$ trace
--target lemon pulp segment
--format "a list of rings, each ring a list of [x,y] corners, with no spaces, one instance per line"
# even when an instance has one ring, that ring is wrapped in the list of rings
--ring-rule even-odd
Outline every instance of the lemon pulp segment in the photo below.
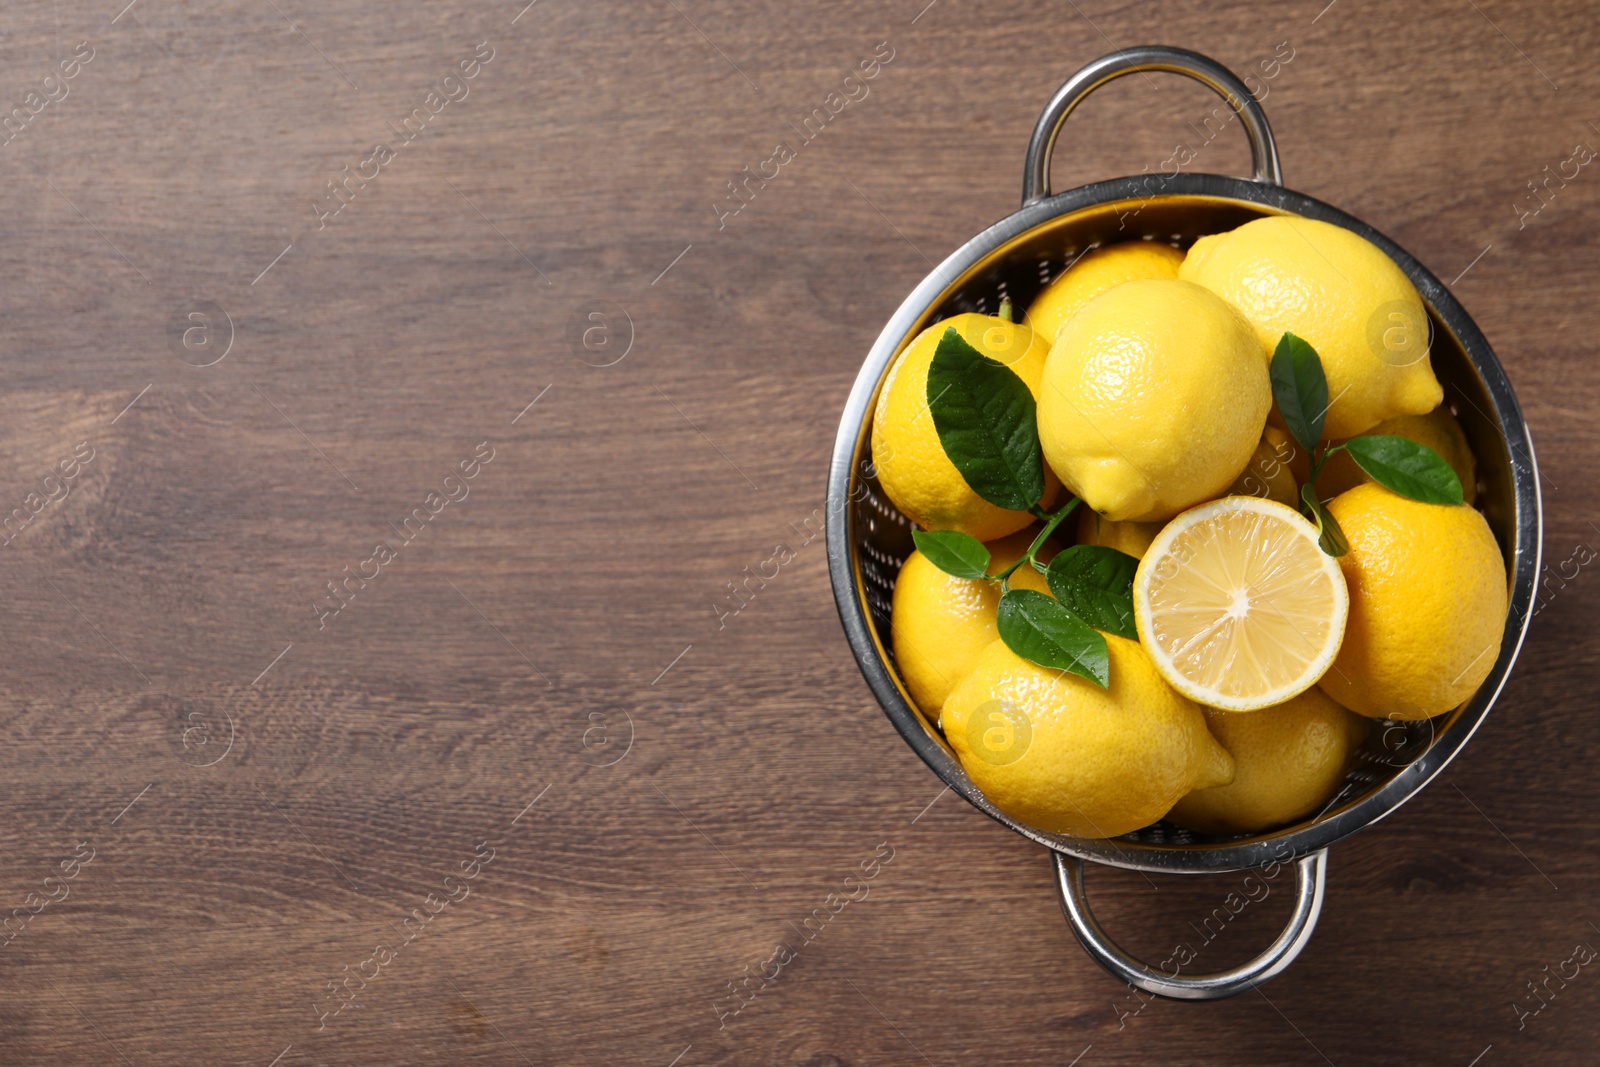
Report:
[[[1316,528],[1292,510],[1269,500],[1234,495],[1194,508],[1172,520],[1144,555],[1134,583],[1136,625],[1154,663],[1171,685],[1197,702],[1230,711],[1253,710],[1288,700],[1316,683],[1339,651],[1348,611],[1348,592],[1337,562],[1319,549]]]

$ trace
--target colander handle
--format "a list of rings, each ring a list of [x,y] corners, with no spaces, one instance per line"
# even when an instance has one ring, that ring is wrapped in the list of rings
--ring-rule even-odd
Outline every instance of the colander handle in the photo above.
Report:
[[[1158,71],[1184,74],[1218,92],[1242,120],[1251,149],[1254,181],[1282,185],[1282,176],[1275,143],[1265,112],[1243,82],[1226,67],[1200,53],[1168,46],[1146,45],[1119,50],[1095,60],[1078,71],[1061,86],[1043,110],[1030,137],[1026,155],[1022,203],[1024,207],[1050,196],[1050,159],[1061,128],[1075,107],[1094,90],[1117,78],[1131,73]]]
[[[1075,857],[1053,853],[1062,908],[1074,933],[1087,952],[1110,973],[1143,990],[1165,997],[1188,1000],[1216,1000],[1236,995],[1275,977],[1290,965],[1309,941],[1319,915],[1325,893],[1326,853],[1323,848],[1296,861],[1296,896],[1294,910],[1286,928],[1261,955],[1233,969],[1184,977],[1134,959],[1109,938],[1091,912],[1084,889],[1082,862]]]

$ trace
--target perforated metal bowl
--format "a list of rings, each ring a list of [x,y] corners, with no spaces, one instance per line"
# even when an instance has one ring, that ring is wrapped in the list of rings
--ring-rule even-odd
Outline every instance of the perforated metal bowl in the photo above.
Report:
[[[1499,693],[1522,644],[1539,567],[1541,508],[1533,450],[1519,406],[1498,361],[1470,317],[1430,272],[1382,234],[1330,205],[1282,187],[1276,149],[1265,115],[1239,78],[1208,57],[1175,48],[1147,46],[1114,52],[1086,66],[1061,87],[1041,114],[1027,149],[1022,208],[959,247],[917,286],[878,336],[850,393],[833,450],[827,496],[827,544],[833,588],[846,636],[870,687],[901,735],[945,783],[984,813],[1053,851],[1063,908],[1075,934],[1094,958],[1117,976],[1155,994],[1184,999],[1212,999],[1236,994],[1283,971],[1308,941],[1324,896],[1327,846],[1391,813],[1437,775],[1472,735]],[[899,568],[913,548],[909,524],[880,491],[870,456],[871,415],[888,370],[907,343],[933,322],[964,312],[994,312],[1006,295],[1022,308],[1075,257],[1102,244],[1141,238],[1185,248],[1196,239],[1267,215],[1297,215],[1344,226],[1384,249],[1413,281],[1428,308],[1433,331],[1431,363],[1478,459],[1477,501],[1510,564],[1510,607],[1499,657],[1479,690],[1460,707],[1427,723],[1376,723],[1341,791],[1323,811],[1301,823],[1266,833],[1224,838],[1195,834],[1163,822],[1112,840],[1090,840],[1046,833],[1013,820],[990,803],[970,780],[938,731],[919,714],[894,663],[890,635],[891,594]],[[1279,938],[1258,958],[1230,971],[1188,976],[1157,969],[1126,955],[1101,929],[1087,906],[1082,879],[1082,860],[1149,872],[1202,873],[1295,864],[1297,899],[1293,917]],[[1085,95],[1116,77],[1140,71],[1179,72],[1202,82],[1228,100],[1250,140],[1254,174],[1250,180],[1207,174],[1152,174],[1112,179],[1053,195],[1049,189],[1050,156],[1061,125]]]

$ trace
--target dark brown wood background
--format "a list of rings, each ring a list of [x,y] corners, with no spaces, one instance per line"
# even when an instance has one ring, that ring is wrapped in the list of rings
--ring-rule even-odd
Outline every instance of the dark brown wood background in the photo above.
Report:
[[[14,915],[0,958],[0,1062],[7,1064],[784,1064],[1590,1064],[1600,1032],[1600,978],[1583,969],[1534,1016],[1529,988],[1587,943],[1597,945],[1596,567],[1595,324],[1600,171],[1590,164],[1534,204],[1528,186],[1600,139],[1594,10],[1583,2],[993,3],[959,0],[743,5],[712,0],[406,0],[318,5],[296,0],[27,0],[0,12],[0,98],[16,108],[82,40],[94,56],[0,153],[0,512],[38,513],[0,553],[0,913]],[[878,712],[840,636],[820,536],[812,540],[836,418],[869,341],[936,260],[1016,205],[1025,139],[1042,102],[1073,69],[1113,47],[1154,41],[1201,49],[1240,70],[1292,51],[1265,89],[1289,184],[1369,220],[1454,284],[1518,387],[1540,454],[1551,593],[1498,707],[1460,760],[1402,811],[1334,849],[1322,926],[1299,962],[1262,991],[1219,1004],[1140,1003],[1087,959],[1061,921],[1045,854],[944,792]],[[1202,87],[1156,76],[1118,81],[1072,119],[1056,158],[1058,187],[1159,166],[1215,106]],[[1090,890],[1109,928],[1132,949],[1163,956],[1238,886],[1238,876],[1179,880],[1093,870]],[[324,229],[310,207],[483,41],[494,58]],[[894,53],[869,88],[720,230],[716,203],[883,41]],[[315,606],[485,441],[494,459],[325,626]],[[1200,951],[1202,968],[1239,962],[1267,943],[1288,910],[1282,884]],[[730,993],[830,897],[865,887],[736,1017]],[[736,616],[730,590],[782,543],[796,555]],[[1237,128],[1205,148],[1191,169],[1240,173],[1248,157]],[[605,355],[568,340],[591,310],[610,317]],[[69,484],[44,480],[82,442],[95,456]],[[168,324],[199,308],[211,332],[175,342]],[[398,945],[448,892],[455,898],[383,964],[373,948]],[[471,882],[446,878],[494,850]]]

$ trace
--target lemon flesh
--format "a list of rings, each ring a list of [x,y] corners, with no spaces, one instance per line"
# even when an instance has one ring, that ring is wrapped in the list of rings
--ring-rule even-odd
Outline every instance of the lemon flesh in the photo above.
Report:
[[[1189,510],[1171,521],[1146,551],[1134,578],[1133,597],[1137,630],[1156,667],[1173,688],[1199,703],[1230,711],[1251,711],[1284,702],[1311,687],[1321,678],[1339,652],[1349,610],[1349,595],[1338,562],[1320,550],[1316,528],[1292,509],[1269,500],[1234,495]]]

